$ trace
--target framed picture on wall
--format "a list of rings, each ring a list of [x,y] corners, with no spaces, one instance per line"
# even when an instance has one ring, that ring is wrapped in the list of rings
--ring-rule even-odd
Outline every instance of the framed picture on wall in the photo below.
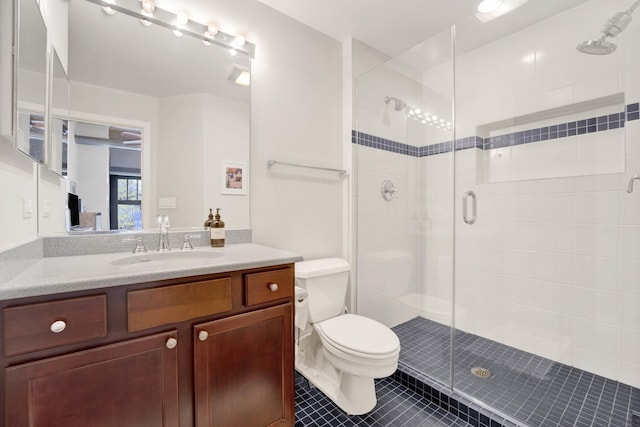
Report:
[[[248,177],[248,171],[246,163],[230,162],[223,161],[221,167],[222,174],[221,185],[221,194],[242,195],[247,195]]]

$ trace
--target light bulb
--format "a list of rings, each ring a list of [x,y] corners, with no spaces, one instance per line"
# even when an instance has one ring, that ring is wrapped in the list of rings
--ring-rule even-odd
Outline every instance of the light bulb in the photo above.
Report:
[[[183,34],[180,30],[176,28],[176,29],[173,30],[173,34],[177,37],[179,38],[183,36]]]
[[[116,11],[112,8],[108,6],[103,6],[102,8],[105,14],[106,13],[107,15],[111,15],[115,14]],[[115,4],[115,1],[113,0],[105,0],[104,3],[111,4]]]
[[[142,6],[143,14],[145,14],[144,12],[146,12],[146,14],[150,14],[155,10],[155,5],[153,1],[154,0],[142,0]]]
[[[246,41],[245,37],[241,35],[237,35],[234,39],[233,41],[233,45],[237,47],[242,47],[246,42]]]
[[[434,115],[432,117],[433,122],[434,121],[438,120],[438,116]]]
[[[205,31],[205,36],[209,38],[213,38],[219,31],[219,30],[215,25],[211,24],[209,25],[208,25],[206,33]]]
[[[493,11],[499,7],[502,3],[502,0],[482,0],[477,6],[477,11],[481,13],[488,13]]]
[[[182,13],[178,13],[176,16],[176,18],[177,26],[180,27],[180,28],[185,26],[189,21],[189,20],[186,14]]]
[[[419,108],[418,107],[415,111],[416,114],[420,114],[421,113],[421,109]]]

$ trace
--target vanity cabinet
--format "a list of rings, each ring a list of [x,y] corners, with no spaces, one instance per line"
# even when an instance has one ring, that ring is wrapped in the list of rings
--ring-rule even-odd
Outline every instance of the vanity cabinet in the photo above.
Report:
[[[51,358],[6,369],[6,426],[17,427],[45,427],[55,425],[70,427],[103,426],[178,426],[178,359],[175,345],[177,336],[175,332],[168,332]]]
[[[293,263],[266,267],[63,294],[0,302],[3,317],[2,338],[3,388],[0,400],[1,415],[6,427],[76,426],[135,427],[150,426],[289,427],[294,425],[293,352]]]
[[[290,367],[293,363],[292,332],[292,306],[288,303],[194,326],[195,367],[196,427],[279,426],[293,426],[293,390],[290,386],[293,382],[293,373]]]

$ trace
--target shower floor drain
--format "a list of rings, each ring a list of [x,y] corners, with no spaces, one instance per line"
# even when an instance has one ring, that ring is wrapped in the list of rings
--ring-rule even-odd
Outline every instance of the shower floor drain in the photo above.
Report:
[[[489,370],[484,368],[478,367],[474,367],[469,371],[475,376],[482,378],[489,378],[491,374]]]

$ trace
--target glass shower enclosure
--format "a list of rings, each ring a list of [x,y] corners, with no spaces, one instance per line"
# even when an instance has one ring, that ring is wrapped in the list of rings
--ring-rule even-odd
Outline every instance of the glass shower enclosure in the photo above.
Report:
[[[640,236],[640,190],[628,194],[628,184],[640,170],[640,125],[638,109],[640,61],[629,46],[640,42],[640,25],[631,24],[615,41],[619,49],[607,55],[590,55],[577,51],[576,44],[595,37],[605,21],[629,5],[621,1],[593,0],[573,3],[574,7],[534,14],[524,7],[500,18],[501,22],[484,24],[474,16],[356,77],[354,141],[357,262],[355,302],[358,312],[391,326],[401,339],[400,370],[516,424],[534,426],[563,425],[581,420],[589,425],[631,425],[632,412],[640,409]]]

